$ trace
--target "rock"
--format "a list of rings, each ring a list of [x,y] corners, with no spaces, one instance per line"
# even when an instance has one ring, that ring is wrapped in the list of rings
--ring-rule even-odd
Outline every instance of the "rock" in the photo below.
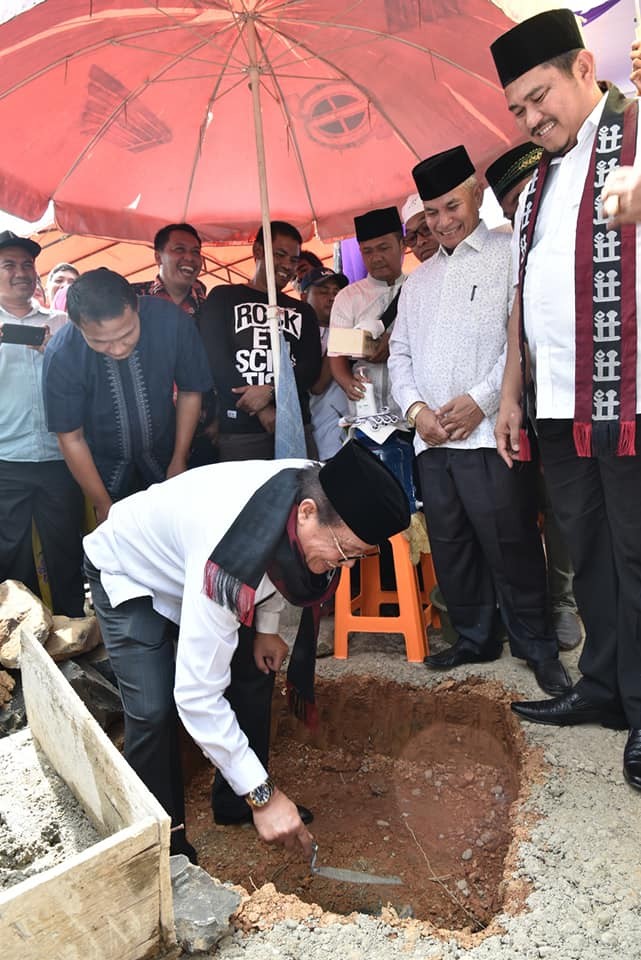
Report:
[[[26,725],[26,709],[22,692],[20,677],[15,683],[11,699],[7,704],[0,709],[0,738],[9,735],[17,731]]]
[[[472,859],[473,854],[472,849],[468,848],[461,853],[461,859],[464,861],[468,861]]]
[[[45,648],[54,661],[58,662],[69,659],[78,654],[82,654],[92,650],[100,644],[102,640],[96,616],[76,618],[71,618],[63,616],[54,616],[52,630],[45,644]]]
[[[171,876],[176,937],[179,943],[188,954],[210,950],[224,937],[231,933],[230,917],[237,909],[241,901],[239,894],[215,881],[205,870],[190,863],[184,855],[170,857]]]
[[[0,670],[0,706],[3,706],[11,700],[12,692],[15,686],[15,680],[6,671]]]
[[[117,679],[112,667],[107,650],[103,642],[101,642],[92,650],[85,654],[80,655],[74,658],[76,662],[83,665],[87,662],[93,667],[110,683],[117,688],[118,684]]]
[[[44,644],[48,638],[53,622],[52,615],[43,603],[23,584],[17,581],[7,580],[0,584],[0,665],[14,669],[19,667],[20,645],[20,628],[26,630],[37,642]]]
[[[72,660],[61,663],[60,670],[77,694],[83,701],[98,723],[105,729],[121,717],[123,712],[121,699],[118,690],[102,677],[99,672],[88,664],[81,665]]]

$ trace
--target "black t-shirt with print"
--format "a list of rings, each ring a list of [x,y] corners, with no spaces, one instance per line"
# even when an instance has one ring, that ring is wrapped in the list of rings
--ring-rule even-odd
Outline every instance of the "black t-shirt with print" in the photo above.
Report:
[[[272,384],[274,379],[272,354],[267,317],[267,294],[246,285],[223,285],[213,288],[200,310],[199,325],[218,395],[220,433],[260,433],[264,430],[258,418],[237,409],[238,395],[231,392],[233,387]],[[308,390],[319,377],[321,364],[321,349],[319,332],[314,311],[309,305],[280,293],[276,303],[285,310],[281,320],[281,328],[290,351],[304,423],[310,423]]]

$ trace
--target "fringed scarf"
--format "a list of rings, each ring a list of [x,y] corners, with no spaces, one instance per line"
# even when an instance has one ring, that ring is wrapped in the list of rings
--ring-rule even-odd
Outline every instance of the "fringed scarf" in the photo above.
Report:
[[[244,625],[251,626],[253,622],[256,590],[263,576],[267,574],[278,590],[290,603],[303,609],[287,672],[288,701],[291,711],[308,726],[315,727],[318,721],[314,692],[315,657],[321,605],[333,595],[337,587],[340,573],[338,569],[322,575],[313,574],[307,567],[296,533],[298,479],[300,470],[287,467],[273,476],[255,492],[214,549],[205,567],[203,591],[215,602],[232,611]]]
[[[576,339],[574,441],[577,454],[583,457],[613,453],[619,456],[635,455],[637,337],[636,314],[636,226],[608,227],[608,219],[603,213],[600,196],[607,174],[620,165],[633,165],[635,156],[638,109],[637,102],[626,99],[615,86],[609,86],[607,98],[595,138],[577,220],[575,266],[575,335]],[[545,153],[528,186],[520,232],[519,284],[520,288],[520,317],[519,338],[523,403],[520,452],[520,459],[531,460],[528,425],[523,294],[527,263],[551,157]]]

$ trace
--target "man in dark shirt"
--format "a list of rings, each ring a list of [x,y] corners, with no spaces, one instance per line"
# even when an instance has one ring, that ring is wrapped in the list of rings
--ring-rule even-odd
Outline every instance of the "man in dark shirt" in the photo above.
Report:
[[[200,413],[202,392],[211,388],[211,378],[197,329],[175,305],[150,297],[137,298],[128,281],[115,272],[102,268],[86,273],[69,288],[67,305],[71,323],[62,328],[49,345],[45,355],[43,383],[48,429],[58,434],[59,444],[69,469],[94,507],[98,523],[105,519],[113,502],[184,471],[191,441]],[[174,384],[178,387],[175,405],[173,400]]]
[[[275,417],[273,361],[267,315],[267,278],[262,228],[252,246],[257,269],[249,284],[214,287],[200,311],[199,324],[218,394],[219,424],[219,457],[220,461],[273,458]],[[282,308],[280,326],[290,351],[305,430],[308,456],[316,457],[310,418],[308,390],[319,376],[321,364],[320,336],[314,313],[309,306],[282,293],[295,274],[300,252],[301,236],[291,224],[272,220],[271,229],[278,306]]]

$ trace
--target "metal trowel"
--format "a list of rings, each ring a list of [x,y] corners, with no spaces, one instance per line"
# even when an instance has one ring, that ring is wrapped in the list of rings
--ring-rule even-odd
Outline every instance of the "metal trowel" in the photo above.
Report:
[[[310,869],[312,874],[336,881],[361,884],[400,885],[403,883],[402,878],[395,876],[382,876],[364,872],[326,866],[318,866],[316,862],[318,854],[318,845],[314,840],[312,848],[312,855],[310,865]]]

